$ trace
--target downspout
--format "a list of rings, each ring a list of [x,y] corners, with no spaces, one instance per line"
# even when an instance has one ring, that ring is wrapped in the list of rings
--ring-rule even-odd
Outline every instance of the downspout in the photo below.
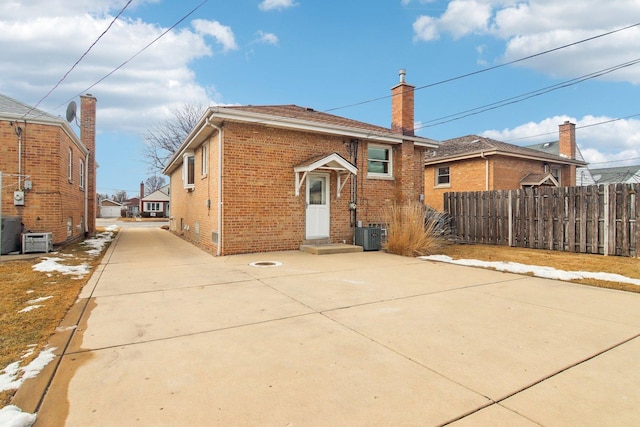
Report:
[[[209,117],[206,120],[206,125],[210,126],[218,131],[218,197],[217,195],[218,213],[217,218],[218,238],[217,251],[216,256],[220,256],[222,251],[223,231],[223,223],[222,219],[223,215],[222,179],[223,175],[223,155],[222,151],[223,147],[222,140],[222,128],[210,122]]]
[[[89,159],[89,151],[85,155],[85,159],[84,166],[85,170],[84,175],[84,203],[85,201],[84,210],[84,229],[85,237],[88,232],[88,205],[89,201],[88,199],[89,195],[88,190],[88,171],[89,167],[88,163]],[[93,202],[96,203],[96,201]]]
[[[21,191],[23,190],[22,185],[22,129],[18,124],[15,130],[15,131],[18,138],[18,190]]]
[[[480,155],[481,158],[485,159],[485,191],[488,191],[489,189],[489,159],[485,156],[484,152],[481,152]]]

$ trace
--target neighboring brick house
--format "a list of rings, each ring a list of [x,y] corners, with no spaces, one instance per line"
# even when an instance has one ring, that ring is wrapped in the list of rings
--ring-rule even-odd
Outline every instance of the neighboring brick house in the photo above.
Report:
[[[170,160],[164,171],[170,178],[171,230],[204,249],[218,255],[298,249],[305,241],[353,242],[355,225],[361,221],[363,225],[384,222],[386,209],[396,203],[417,202],[423,199],[423,162],[425,150],[438,144],[433,140],[414,136],[414,87],[405,83],[402,71],[400,83],[392,89],[392,129],[373,125],[293,105],[268,106],[210,107]]]
[[[141,217],[156,217],[163,218],[169,216],[169,203],[170,199],[169,194],[169,186],[168,184],[142,198],[141,201]],[[142,182],[141,184],[141,189],[144,189]]]
[[[92,95],[81,96],[80,138],[78,137],[67,121],[0,94],[0,170],[2,174],[2,216],[19,216],[26,230],[37,232],[51,232],[54,245],[64,244],[94,233],[97,206],[96,197],[95,129],[96,100]]]
[[[514,145],[474,135],[444,141],[437,149],[427,152],[425,160],[425,203],[436,210],[443,211],[443,196],[445,192],[504,190],[543,185],[568,186],[576,186],[576,168],[587,165],[584,161],[576,158],[575,125],[566,121],[559,129],[558,155],[543,151]]]

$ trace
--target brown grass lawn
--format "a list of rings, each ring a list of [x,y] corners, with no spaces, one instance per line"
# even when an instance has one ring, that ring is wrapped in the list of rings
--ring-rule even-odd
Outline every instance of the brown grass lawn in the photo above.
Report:
[[[431,253],[447,255],[455,259],[475,259],[483,261],[508,261],[531,265],[545,266],[567,271],[583,271],[613,273],[640,280],[640,259],[624,257],[595,255],[591,254],[581,254],[533,249],[515,248],[503,246],[466,244],[443,244]],[[587,285],[609,288],[633,292],[640,292],[640,286],[629,284],[601,281],[590,279],[583,279],[575,282]]]
[[[11,363],[20,361],[20,366],[24,367],[44,349],[50,337],[76,299],[80,291],[90,278],[90,273],[81,278],[56,272],[48,273],[34,271],[33,267],[40,259],[0,262],[0,373]],[[50,253],[43,256],[63,258],[64,265],[79,265],[86,262],[92,270],[98,265],[108,245],[108,243],[100,256],[92,257],[85,252],[88,248],[80,243],[76,243],[54,253]],[[0,408],[6,406],[15,392],[11,391],[0,392]],[[26,307],[35,304],[28,301],[47,297],[53,297],[36,304],[42,307],[26,312],[19,313]],[[35,346],[32,356],[21,359],[33,345]]]

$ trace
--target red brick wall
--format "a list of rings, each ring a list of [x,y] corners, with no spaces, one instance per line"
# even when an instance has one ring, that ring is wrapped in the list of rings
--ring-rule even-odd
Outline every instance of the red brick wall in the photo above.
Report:
[[[5,175],[18,175],[18,140],[14,129],[8,121],[0,121],[0,169],[3,173],[2,204],[2,214],[8,216],[21,216],[26,229],[36,232],[52,232],[54,244],[60,244],[82,237],[85,233],[80,221],[84,221],[84,192],[80,189],[79,176],[80,159],[85,160],[84,155],[60,126],[34,123],[19,123],[22,128],[22,175],[29,175],[26,179],[32,181],[32,189],[25,191],[25,206],[15,206],[13,202],[13,192],[19,189],[18,177]],[[70,147],[73,154],[73,181],[68,181],[68,151]],[[72,226],[71,237],[67,236],[67,221],[71,218]]]
[[[209,140],[210,167],[208,177],[199,179],[202,149],[195,150],[196,179],[193,191],[184,190],[182,183],[182,168],[177,168],[171,176],[171,202],[172,230],[206,250],[215,253],[218,247],[212,240],[212,233],[219,233],[217,222],[219,209],[223,210],[222,255],[297,249],[305,239],[305,184],[301,186],[299,196],[295,196],[295,178],[293,167],[317,155],[326,155],[336,152],[351,162],[348,138],[229,122],[223,126],[224,151],[223,178],[223,207],[217,206],[218,172],[218,138],[216,133]],[[366,225],[370,222],[383,222],[385,208],[394,202],[396,195],[397,180],[366,179],[367,141],[360,141],[358,148],[358,181],[357,218]],[[352,242],[353,234],[349,204],[351,200],[351,183],[344,186],[340,198],[336,198],[337,184],[336,173],[331,173],[329,188],[331,217],[330,238],[333,242]],[[415,169],[404,167],[404,173],[408,176],[421,177],[422,165],[422,154],[406,150],[403,155],[400,145],[394,149],[394,160],[410,159]],[[404,195],[418,200],[423,185],[419,184]],[[205,203],[208,197],[212,201],[209,209]],[[181,230],[181,222],[187,229]],[[401,166],[393,165],[401,171]],[[196,234],[196,222],[199,230]]]

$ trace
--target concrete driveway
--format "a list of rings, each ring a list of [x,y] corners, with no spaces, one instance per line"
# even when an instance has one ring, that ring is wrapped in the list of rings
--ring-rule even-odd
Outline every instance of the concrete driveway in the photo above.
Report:
[[[61,343],[57,368],[41,403],[28,388],[18,393],[25,410],[39,410],[36,426],[183,426],[421,426],[438,425],[471,426],[638,425],[640,421],[640,295],[466,267],[453,266],[375,252],[316,256],[295,251],[214,258],[162,229],[125,227],[112,245],[67,322],[79,323],[66,348]],[[38,403],[30,409],[27,394]]]

